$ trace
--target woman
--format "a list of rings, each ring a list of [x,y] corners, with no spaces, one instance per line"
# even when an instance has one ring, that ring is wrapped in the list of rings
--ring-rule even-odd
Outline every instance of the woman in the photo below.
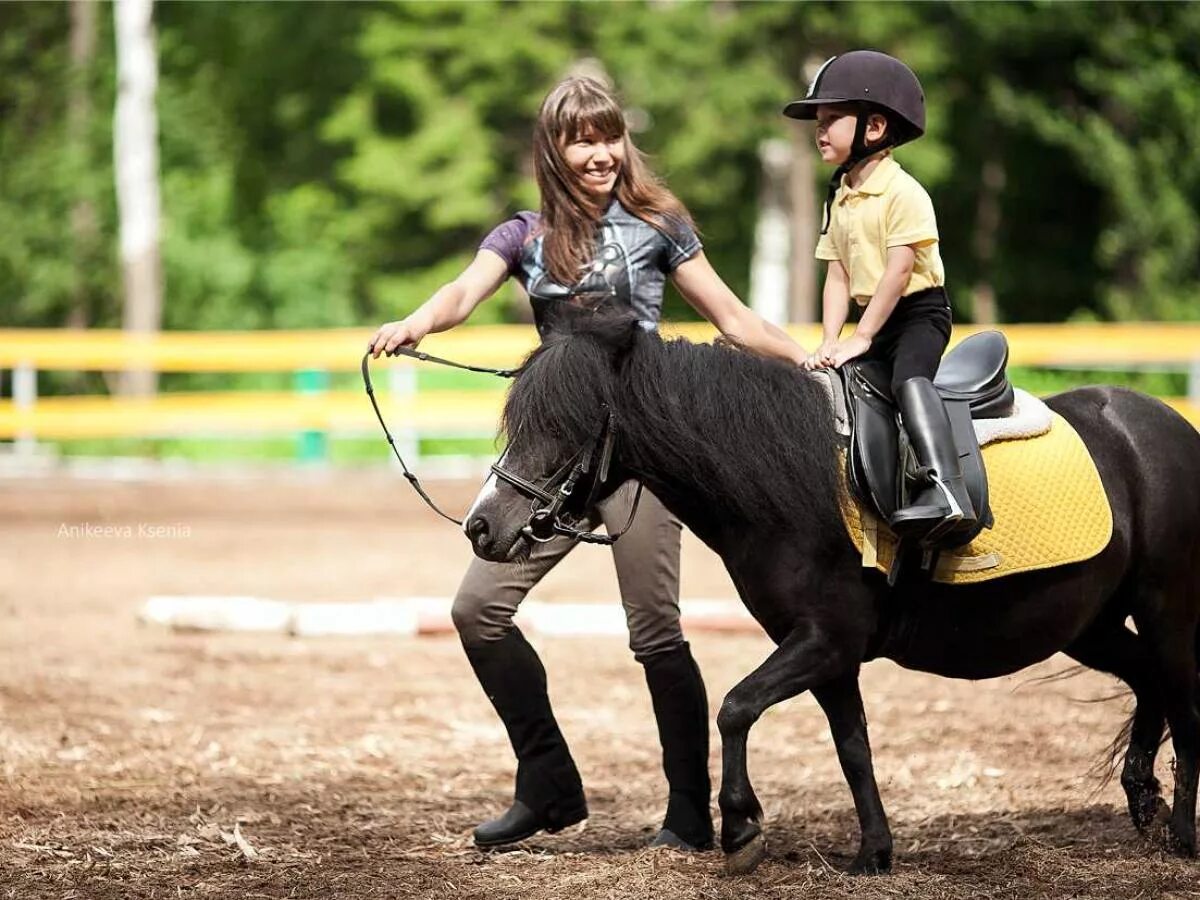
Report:
[[[544,100],[534,132],[534,166],[541,197],[541,213],[523,212],[493,229],[466,270],[406,319],[381,326],[369,344],[375,357],[461,323],[510,276],[520,279],[530,297],[539,334],[547,335],[559,313],[611,303],[633,308],[646,328],[656,327],[668,276],[688,302],[727,337],[752,350],[800,364],[808,357],[802,347],[743,305],[708,263],[686,209],[651,173],[627,131],[622,110],[611,92],[594,79],[575,77],[561,82]],[[506,727],[518,762],[514,803],[502,816],[478,826],[473,837],[480,847],[494,847],[522,840],[541,830],[556,831],[587,818],[581,779],[550,707],[542,662],[511,619],[529,590],[575,546],[560,538],[535,546],[529,559],[517,565],[472,561],[453,604],[453,617],[471,666]],[[643,665],[658,726],[669,796],[662,827],[653,845],[705,850],[713,844],[708,765],[708,710],[703,680],[679,626],[678,579],[681,524],[647,493],[629,532],[612,548],[634,656]],[[623,525],[633,493],[628,484],[600,507],[600,515],[611,532]]]

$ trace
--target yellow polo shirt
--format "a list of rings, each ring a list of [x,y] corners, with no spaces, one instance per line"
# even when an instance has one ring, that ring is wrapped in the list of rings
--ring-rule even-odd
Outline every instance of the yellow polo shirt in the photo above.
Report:
[[[944,284],[944,271],[938,247],[938,232],[933,204],[925,189],[888,154],[874,168],[864,183],[856,189],[849,188],[845,176],[833,202],[829,229],[819,240],[815,253],[816,259],[841,261],[848,272],[850,295],[861,307],[869,303],[885,270],[888,248],[914,245],[916,261],[904,295]]]

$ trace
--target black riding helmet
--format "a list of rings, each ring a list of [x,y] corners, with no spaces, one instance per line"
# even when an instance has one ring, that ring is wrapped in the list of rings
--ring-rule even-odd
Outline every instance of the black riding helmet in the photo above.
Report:
[[[917,139],[924,134],[926,116],[923,90],[915,74],[902,62],[886,54],[869,50],[857,50],[830,58],[821,66],[809,86],[805,97],[787,104],[783,111],[784,115],[801,120],[815,120],[818,106],[823,104],[852,103],[860,107],[849,158],[837,168],[831,179],[825,206],[825,221],[821,233],[828,231],[832,202],[844,174],[868,155]],[[883,114],[889,123],[887,133],[883,139],[867,147],[865,140],[866,123],[871,112]]]

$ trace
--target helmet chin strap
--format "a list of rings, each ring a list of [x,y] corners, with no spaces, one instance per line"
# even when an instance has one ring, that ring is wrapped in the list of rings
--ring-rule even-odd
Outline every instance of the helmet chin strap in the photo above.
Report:
[[[843,177],[860,162],[873,154],[889,148],[896,144],[893,128],[889,126],[888,132],[883,139],[870,147],[866,145],[865,136],[868,120],[872,112],[865,109],[856,116],[856,126],[849,156],[834,172],[829,182],[824,207],[823,224],[820,234],[827,234],[831,222],[832,206]]]

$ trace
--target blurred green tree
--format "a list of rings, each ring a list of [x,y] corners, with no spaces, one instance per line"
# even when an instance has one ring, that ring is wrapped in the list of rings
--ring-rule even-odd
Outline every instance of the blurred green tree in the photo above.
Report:
[[[488,227],[537,201],[527,154],[538,102],[557,78],[580,63],[607,71],[624,97],[640,146],[698,219],[709,256],[738,293],[746,296],[760,178],[757,147],[764,138],[811,135],[777,113],[806,83],[806,64],[851,47],[876,47],[900,55],[920,73],[929,99],[929,133],[897,156],[930,190],[937,205],[951,292],[960,316],[1018,320],[1200,317],[1200,166],[1194,153],[1200,126],[1200,8],[1195,4],[1089,3],[953,4],[725,3],[391,3],[161,4],[156,7],[161,79],[159,90],[167,328],[298,327],[373,323],[409,311],[468,260]],[[7,232],[0,244],[0,325],[119,324],[111,141],[113,82],[111,16],[99,15],[96,49],[87,66],[72,65],[70,9],[64,5],[0,3],[0,212]],[[81,84],[90,99],[91,117],[71,119]],[[94,232],[72,227],[72,215],[90,208]],[[515,315],[503,302],[484,306],[484,319]],[[669,316],[691,315],[677,297],[669,299]]]

